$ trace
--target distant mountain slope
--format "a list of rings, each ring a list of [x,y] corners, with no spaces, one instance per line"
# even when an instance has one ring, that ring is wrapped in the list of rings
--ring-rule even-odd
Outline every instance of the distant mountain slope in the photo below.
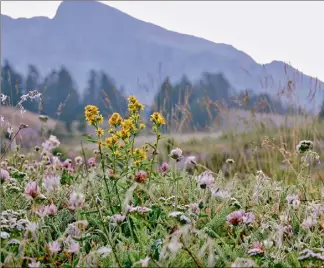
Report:
[[[258,92],[265,92],[276,94],[279,88],[288,88],[288,84],[291,79],[298,93],[298,102],[310,108],[314,105],[307,102],[309,91],[316,92],[316,104],[317,108],[322,100],[323,83],[299,72],[295,69],[278,61],[263,65],[258,64],[248,55],[230,45],[214,43],[197,37],[172,32],[155,25],[141,21],[113,8],[98,2],[84,1],[80,2],[68,1],[61,3],[54,18],[36,17],[29,19],[14,19],[1,14],[1,35],[2,59],[9,59],[16,69],[25,71],[28,63],[32,63],[41,68],[42,74],[48,73],[52,68],[56,68],[63,64],[69,69],[82,90],[88,77],[89,68],[103,69],[113,77],[119,85],[124,85],[127,93],[134,93],[143,101],[147,103],[151,102],[162,79],[167,75],[172,80],[178,79],[185,73],[189,79],[198,79],[203,71],[220,72],[224,74],[234,88],[238,90],[252,89]]]

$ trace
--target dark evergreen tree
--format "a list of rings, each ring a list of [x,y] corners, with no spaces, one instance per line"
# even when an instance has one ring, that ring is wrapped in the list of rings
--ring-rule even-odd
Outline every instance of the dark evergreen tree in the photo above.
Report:
[[[16,72],[15,71],[12,67],[8,61],[5,61],[3,67],[2,66],[1,79],[1,93],[9,97],[8,98],[7,104],[9,104],[13,106],[16,106],[20,100],[21,94],[22,96],[22,91],[23,79],[21,75]]]

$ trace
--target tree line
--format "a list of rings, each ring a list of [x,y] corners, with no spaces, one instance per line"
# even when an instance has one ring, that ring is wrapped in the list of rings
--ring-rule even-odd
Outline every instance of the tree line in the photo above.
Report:
[[[64,121],[68,130],[71,130],[72,121],[77,120],[84,123],[84,117],[83,110],[86,105],[91,104],[98,106],[104,116],[108,116],[114,112],[118,112],[124,117],[127,110],[127,101],[121,88],[117,88],[115,81],[104,71],[90,70],[86,87],[83,91],[79,91],[69,71],[64,66],[58,69],[54,69],[43,78],[35,65],[29,65],[26,77],[19,74],[7,60],[2,66],[1,81],[1,93],[7,95],[10,105],[16,106],[19,102],[22,95],[32,90],[38,90],[42,95],[41,100],[26,102],[24,108],[30,111],[46,115],[52,118]],[[217,119],[224,120],[219,116],[223,110],[234,108],[244,108],[254,111],[283,113],[287,111],[280,101],[274,99],[266,94],[255,94],[250,91],[236,92],[221,73],[206,73],[202,74],[199,80],[194,82],[184,75],[179,82],[172,83],[168,77],[163,81],[154,99],[152,106],[147,109],[149,113],[154,110],[162,113],[167,121],[165,132],[172,129],[191,130],[200,130],[209,128]]]

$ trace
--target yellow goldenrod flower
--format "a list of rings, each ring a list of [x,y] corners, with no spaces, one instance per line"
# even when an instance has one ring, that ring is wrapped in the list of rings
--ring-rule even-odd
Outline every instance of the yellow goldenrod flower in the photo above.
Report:
[[[103,116],[100,114],[97,118],[97,122],[98,124],[102,124],[104,120]]]
[[[117,137],[117,141],[115,137],[109,137],[105,139],[105,143],[107,147],[108,146],[109,148],[113,147],[113,145],[117,143],[118,139]]]
[[[146,127],[144,123],[140,123],[139,127],[141,128],[139,129],[144,129]]]
[[[98,128],[96,131],[97,136],[99,137],[104,135],[104,130],[102,128]]]
[[[137,160],[146,160],[147,158],[147,154],[144,150],[137,148],[136,148],[133,153],[133,157]]]
[[[102,140],[100,139],[98,139],[97,144],[98,142],[98,147],[101,148],[102,146]]]
[[[123,120],[119,113],[113,113],[113,114],[109,119],[108,121],[110,126],[114,126],[116,127],[122,124]]]
[[[165,120],[161,114],[157,112],[154,112],[151,116],[151,121],[158,126],[163,125],[165,124]]]
[[[85,117],[89,125],[93,125],[96,121],[96,120],[99,115],[99,110],[96,106],[92,105],[87,105],[85,108]]]

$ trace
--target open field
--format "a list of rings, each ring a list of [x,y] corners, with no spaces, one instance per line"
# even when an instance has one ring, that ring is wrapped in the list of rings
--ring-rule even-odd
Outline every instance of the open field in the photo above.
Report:
[[[84,138],[86,154],[79,150],[80,137],[75,137],[74,142],[62,143],[55,137],[49,137],[37,150],[19,151],[19,149],[1,156],[1,263],[6,267],[120,267],[320,267],[324,259],[324,177],[321,163],[324,135],[322,122],[312,119],[272,117],[276,125],[270,125],[263,116],[249,118],[239,126],[240,118],[232,116],[234,129],[210,133],[174,134],[160,141],[160,123],[164,121],[158,113],[154,118],[152,131],[156,136],[139,135],[140,130],[123,123],[112,126],[111,135],[117,135],[121,129],[128,138],[105,139],[93,118],[97,116],[95,108],[87,111],[87,120],[93,124],[97,134],[93,138],[91,147]],[[131,124],[138,125],[134,115],[129,118]],[[97,140],[105,140],[105,147]],[[119,122],[116,117],[111,123]],[[37,124],[30,119],[30,125]],[[151,145],[142,147],[146,142]]]

